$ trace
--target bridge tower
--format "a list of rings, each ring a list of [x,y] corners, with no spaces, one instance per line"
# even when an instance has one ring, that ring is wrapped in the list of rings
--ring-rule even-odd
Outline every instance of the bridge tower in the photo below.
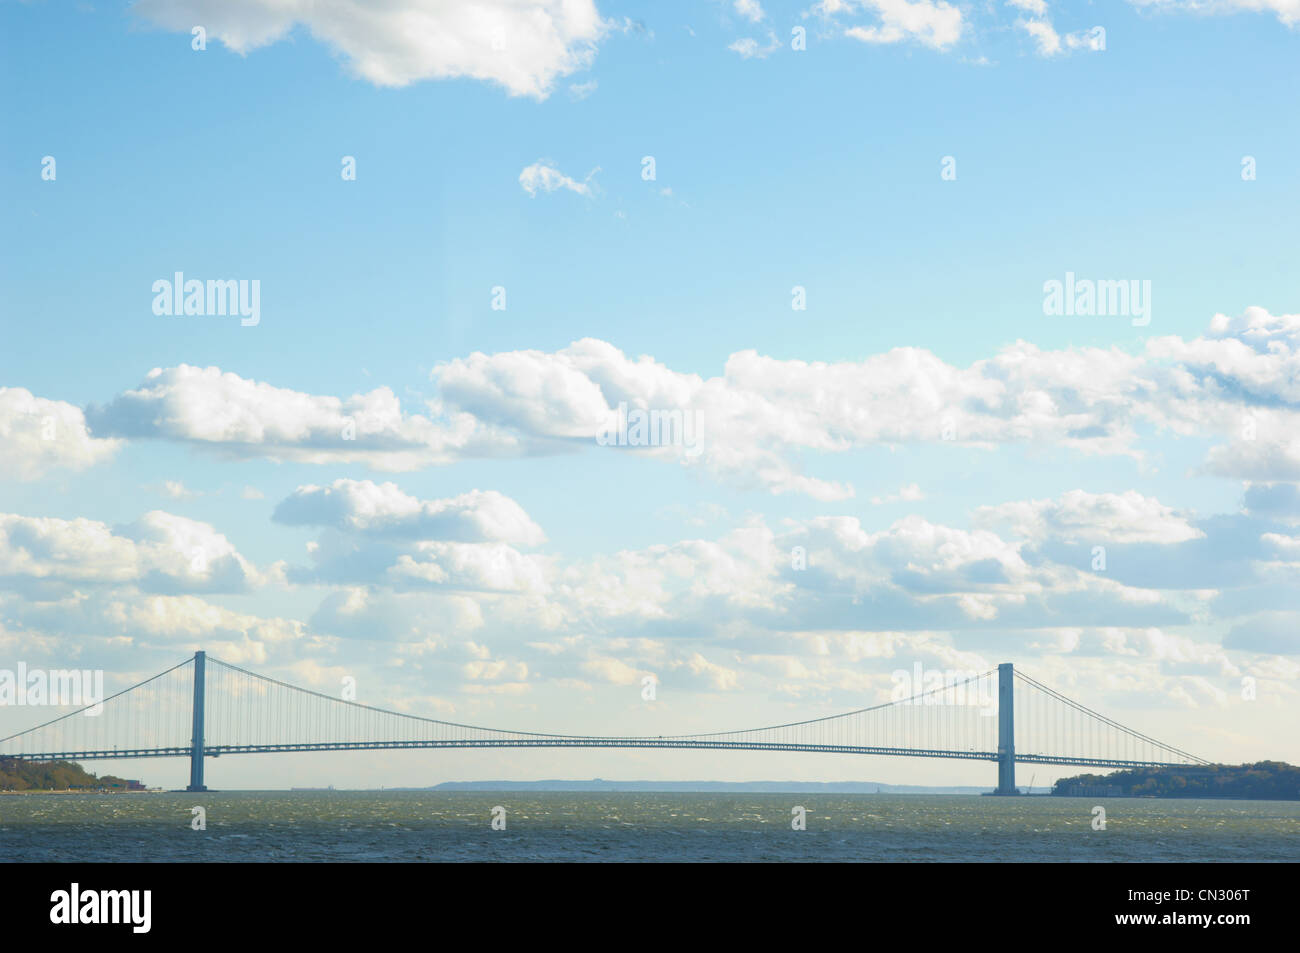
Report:
[[[191,761],[190,782],[186,792],[203,792],[207,790],[204,784],[204,734],[205,696],[205,651],[199,650],[194,655],[194,683],[193,688]]]
[[[1017,795],[1014,736],[1014,676],[1013,663],[1001,663],[998,667],[999,702],[998,709],[998,784],[994,794],[999,795]]]

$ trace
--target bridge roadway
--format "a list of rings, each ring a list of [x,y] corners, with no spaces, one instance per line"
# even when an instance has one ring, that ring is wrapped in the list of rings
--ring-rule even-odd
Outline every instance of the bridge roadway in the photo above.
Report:
[[[203,752],[206,757],[218,757],[224,754],[279,753],[320,751],[427,749],[438,748],[525,748],[548,747],[588,748],[652,748],[712,750],[785,751],[954,759],[998,762],[1001,755],[996,751],[921,749],[825,744],[748,741],[712,741],[700,739],[661,737],[562,737],[552,738],[337,742],[247,745],[204,745]],[[117,759],[160,757],[192,757],[192,746],[156,748],[50,752],[5,754],[7,758],[35,761]],[[1189,768],[1188,764],[1029,754],[1015,752],[1015,762],[1092,767],[1111,769],[1161,767]]]

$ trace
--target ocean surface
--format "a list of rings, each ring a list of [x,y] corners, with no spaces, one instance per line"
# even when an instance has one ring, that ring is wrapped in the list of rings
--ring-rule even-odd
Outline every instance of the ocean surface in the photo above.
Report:
[[[312,791],[304,792],[228,792],[203,794],[31,795],[0,796],[0,857],[6,861],[143,862],[309,861],[351,862],[720,861],[754,862],[1183,861],[1300,861],[1300,802],[892,795],[696,794],[514,792]],[[806,809],[806,830],[792,830],[792,807]],[[206,830],[192,830],[193,807],[206,809]],[[1095,805],[1106,809],[1106,830],[1093,830]],[[505,830],[491,829],[495,807],[505,808]]]

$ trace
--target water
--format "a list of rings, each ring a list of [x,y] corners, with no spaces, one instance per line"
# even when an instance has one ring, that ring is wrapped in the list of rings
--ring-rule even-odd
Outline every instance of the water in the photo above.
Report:
[[[872,795],[418,792],[319,791],[108,795],[29,795],[0,797],[0,857],[7,861],[195,861],[753,861],[1300,861],[1300,802]],[[1094,832],[1092,808],[1101,803],[1107,810],[1107,830]],[[191,830],[193,806],[207,808],[207,831]],[[791,830],[792,806],[806,807],[807,830]],[[490,829],[492,808],[506,807],[506,831]]]

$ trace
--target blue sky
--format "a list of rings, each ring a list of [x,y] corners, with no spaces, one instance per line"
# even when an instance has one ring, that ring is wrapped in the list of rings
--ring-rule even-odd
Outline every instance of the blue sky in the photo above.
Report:
[[[361,19],[333,2],[284,19],[276,5],[149,0],[133,4],[0,3],[5,135],[0,145],[5,348],[0,353],[0,520],[0,661],[101,667],[118,688],[197,649],[325,691],[355,674],[368,702],[498,726],[588,727],[593,710],[629,731],[701,730],[824,714],[883,699],[898,668],[982,669],[1005,660],[1153,735],[1216,759],[1300,758],[1288,724],[1298,713],[1294,578],[1300,559],[1296,236],[1286,210],[1300,201],[1295,4],[1111,4],[906,2],[487,3],[455,6],[404,0]],[[295,781],[394,784],[474,777],[856,777],[983,783],[981,767],[738,756],[724,765],[628,752],[293,759]],[[261,320],[154,314],[152,284],[179,271],[189,278],[258,280]],[[596,422],[618,404],[700,415],[704,449],[597,447]],[[1044,314],[1044,282],[1081,278],[1151,282],[1150,317]],[[245,758],[218,785],[269,785],[284,772]],[[639,699],[645,673],[662,686],[654,711]],[[0,710],[0,726],[22,727],[29,712]],[[794,545],[810,554],[806,573],[789,568]],[[1260,681],[1257,701],[1240,700],[1244,677]],[[1096,545],[1107,547],[1107,570],[1090,569]],[[418,512],[459,514],[424,526]],[[188,569],[196,546],[213,561]]]

